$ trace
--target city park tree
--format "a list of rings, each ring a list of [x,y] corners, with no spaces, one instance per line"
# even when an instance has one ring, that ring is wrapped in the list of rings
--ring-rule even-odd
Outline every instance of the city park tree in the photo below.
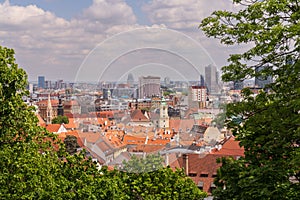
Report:
[[[203,199],[207,194],[199,190],[192,180],[185,176],[181,170],[174,171],[169,168],[163,168],[147,173],[131,173],[123,171],[113,170],[109,171],[106,167],[102,167],[100,171],[95,163],[89,158],[87,158],[84,151],[75,154],[74,149],[77,145],[73,145],[76,141],[71,137],[66,141],[67,145],[67,149],[72,155],[67,152],[62,142],[58,141],[55,135],[47,132],[45,128],[38,126],[38,120],[34,113],[34,108],[28,106],[23,102],[22,97],[28,95],[26,88],[27,84],[27,76],[24,70],[15,63],[14,50],[0,46],[0,163],[0,199],[106,199],[110,200],[118,199],[122,200],[139,199]]]
[[[69,122],[69,120],[67,116],[60,116],[60,115],[52,119],[52,124],[63,124],[61,123],[68,124]]]
[[[208,37],[218,38],[224,45],[247,44],[251,46],[244,52],[230,55],[228,60],[229,64],[223,67],[223,81],[238,81],[253,78],[265,78],[271,76],[274,81],[261,90],[256,96],[247,88],[242,90],[243,101],[227,105],[226,124],[233,132],[236,138],[245,149],[245,156],[237,160],[226,158],[219,160],[222,164],[215,181],[217,188],[214,192],[214,196],[218,199],[300,199],[300,116],[300,63],[299,59],[300,45],[300,0],[233,0],[241,9],[235,12],[225,11],[215,11],[201,22],[200,27]],[[241,121],[232,120],[237,118]]]

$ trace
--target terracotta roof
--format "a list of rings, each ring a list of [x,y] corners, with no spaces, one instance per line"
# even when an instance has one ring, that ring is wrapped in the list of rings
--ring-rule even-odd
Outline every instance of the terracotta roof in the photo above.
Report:
[[[231,136],[228,140],[227,139],[220,150],[215,149],[212,153],[214,154],[228,156],[244,156],[244,148],[239,146],[239,141],[235,140],[235,137]]]
[[[48,100],[43,100],[36,103],[38,106],[47,106],[48,104]],[[56,100],[49,100],[51,101],[51,105],[55,107],[56,106],[58,106],[59,101],[55,99]]]
[[[58,131],[61,126],[61,124],[46,124],[45,127],[49,132],[54,133],[58,132]]]
[[[175,129],[173,130],[177,132],[181,129],[183,131],[187,131],[185,130],[189,129],[191,130],[194,124],[197,124],[197,120],[196,123],[194,119],[170,119],[169,121],[169,125],[170,129]]]
[[[152,153],[157,152],[164,149],[166,147],[163,145],[148,145],[142,144],[144,145],[137,145],[128,149],[129,152],[139,152]]]
[[[131,116],[131,121],[136,122],[150,122],[150,120],[143,114],[141,110],[135,110],[131,113],[130,118]]]
[[[235,141],[234,138],[229,138],[224,144],[222,149],[218,151],[215,151],[209,154],[188,154],[188,171],[190,174],[190,178],[197,184],[202,183],[204,191],[210,193],[210,189],[217,171],[220,166],[216,161],[217,159],[222,157],[231,156],[237,158],[237,156],[243,156],[244,150],[238,145],[238,141]],[[173,169],[185,167],[183,165],[183,158],[182,156],[170,164]]]
[[[145,144],[146,138],[141,138],[130,135],[125,135],[123,139],[123,142],[126,144]]]
[[[84,144],[85,139],[88,143],[96,143],[96,142],[101,136],[101,134],[100,133],[86,132],[79,132],[78,134]]]
[[[37,113],[36,115],[38,119],[39,122],[38,123],[39,126],[41,126],[45,127],[46,125],[45,121],[44,121],[40,115],[40,114]]]

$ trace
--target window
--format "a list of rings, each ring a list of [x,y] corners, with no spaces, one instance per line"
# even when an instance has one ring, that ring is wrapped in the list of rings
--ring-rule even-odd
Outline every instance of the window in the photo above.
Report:
[[[198,174],[194,172],[190,172],[189,175],[191,177],[196,177],[197,175]]]
[[[203,185],[205,184],[201,181],[199,181],[197,186],[199,186],[197,187],[201,190],[203,190]]]
[[[208,173],[206,172],[202,172],[200,175],[200,177],[208,177]]]

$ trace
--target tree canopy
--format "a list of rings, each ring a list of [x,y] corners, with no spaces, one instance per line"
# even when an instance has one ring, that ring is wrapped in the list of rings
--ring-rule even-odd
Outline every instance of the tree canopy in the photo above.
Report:
[[[208,37],[218,38],[224,45],[246,44],[250,46],[246,52],[229,55],[228,64],[222,68],[224,81],[238,81],[253,78],[272,77],[273,82],[268,85],[255,96],[250,89],[246,88],[242,90],[243,101],[227,105],[226,122],[227,126],[232,129],[240,143],[245,149],[245,157],[235,160],[231,158],[221,159],[222,166],[214,183],[218,186],[213,194],[219,199],[300,199],[300,187],[299,183],[300,175],[300,125],[299,113],[300,109],[300,63],[299,59],[300,45],[300,0],[232,0],[241,9],[235,12],[225,11],[214,11],[212,15],[201,22],[200,27]],[[234,119],[238,118],[242,120],[238,123]]]
[[[67,116],[58,116],[52,119],[52,124],[63,124],[61,123],[68,124],[69,122],[69,120]]]

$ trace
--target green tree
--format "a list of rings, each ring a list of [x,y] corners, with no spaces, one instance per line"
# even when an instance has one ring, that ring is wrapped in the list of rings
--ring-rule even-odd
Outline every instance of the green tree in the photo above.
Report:
[[[0,46],[0,158],[0,199],[112,199],[113,196],[111,191],[118,194],[118,188],[113,189],[105,184],[116,181],[107,179],[99,173],[95,164],[90,159],[86,159],[83,152],[78,155],[73,156],[68,154],[57,140],[55,136],[41,127],[37,126],[38,120],[33,111],[33,108],[27,106],[22,100],[22,96],[28,94],[26,89],[27,83],[27,77],[25,71],[18,67],[15,61],[13,50]],[[57,149],[52,148],[57,147]]]
[[[155,171],[161,168],[163,168],[163,158],[158,154],[147,154],[145,158],[141,157],[140,158],[134,155],[132,156],[130,160],[126,162],[124,160],[123,165],[123,170],[130,173],[143,173],[148,172]]]
[[[256,96],[248,89],[244,89],[242,93],[244,101],[227,105],[227,126],[232,129],[240,143],[245,149],[245,156],[237,160],[230,158],[220,160],[222,166],[218,172],[218,176],[215,181],[217,188],[213,194],[219,199],[300,199],[300,187],[299,183],[300,175],[300,130],[299,126],[300,122],[299,114],[300,110],[300,63],[299,59],[300,45],[300,0],[253,0],[249,1],[233,0],[233,3],[238,4],[242,9],[236,12],[222,11],[214,11],[212,15],[201,22],[200,27],[207,36],[220,39],[221,43],[228,45],[248,43],[251,47],[243,53],[230,55],[229,60],[229,65],[222,68],[224,81],[238,81],[258,77],[258,78],[272,76],[274,81],[270,84]],[[235,121],[237,117],[241,119],[239,124]]]
[[[208,195],[199,189],[192,180],[185,175],[182,169],[178,169],[174,171],[169,167],[163,167],[162,162],[162,158],[158,155],[152,154],[154,155],[148,155],[144,158],[139,158],[135,156],[129,161],[124,163],[124,171],[117,172],[119,177],[122,177],[122,188],[125,194],[131,199],[149,200],[152,199],[158,200],[167,199],[193,199],[197,200],[202,199]]]
[[[80,147],[77,141],[77,137],[76,137],[72,135],[67,135],[65,139],[64,138],[64,142],[66,150],[69,154],[73,154],[77,152],[77,148],[79,148]]]
[[[61,123],[68,124],[69,122],[69,120],[67,116],[58,116],[52,119],[52,124],[63,124]]]

